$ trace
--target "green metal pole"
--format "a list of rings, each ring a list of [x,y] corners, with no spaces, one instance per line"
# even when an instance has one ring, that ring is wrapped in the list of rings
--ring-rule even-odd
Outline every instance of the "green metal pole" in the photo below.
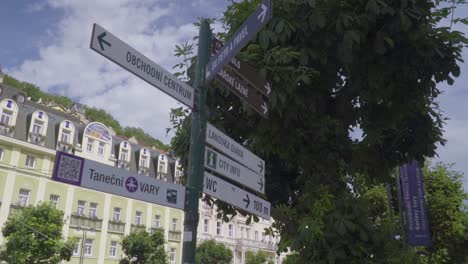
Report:
[[[184,224],[183,248],[182,257],[182,263],[187,264],[195,264],[195,257],[197,237],[197,229],[199,218],[199,200],[202,190],[203,176],[204,168],[203,164],[204,160],[206,121],[206,90],[204,86],[206,66],[209,59],[209,53],[211,33],[208,20],[202,20],[199,32],[199,37],[197,63],[195,73],[195,102],[192,111],[191,136],[190,141],[189,164],[188,172],[187,189]]]

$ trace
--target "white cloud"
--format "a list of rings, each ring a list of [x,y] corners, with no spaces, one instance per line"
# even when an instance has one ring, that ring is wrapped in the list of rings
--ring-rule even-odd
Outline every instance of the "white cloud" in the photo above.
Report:
[[[185,23],[179,19],[179,24],[173,21],[178,15],[177,5],[160,1],[134,0],[81,0],[77,1],[59,0],[49,0],[28,7],[30,11],[42,10],[51,8],[63,11],[63,17],[50,36],[54,40],[48,45],[41,44],[38,48],[38,59],[24,61],[16,67],[5,71],[18,79],[36,83],[42,90],[68,96],[88,105],[104,109],[112,114],[124,126],[138,126],[167,144],[171,139],[165,135],[165,128],[169,127],[169,112],[171,107],[182,106],[178,102],[93,51],[89,47],[93,22],[97,23],[172,73],[172,66],[179,61],[173,55],[174,45],[190,40],[199,32],[192,24],[198,17],[189,17]],[[171,23],[157,23],[166,19]]]

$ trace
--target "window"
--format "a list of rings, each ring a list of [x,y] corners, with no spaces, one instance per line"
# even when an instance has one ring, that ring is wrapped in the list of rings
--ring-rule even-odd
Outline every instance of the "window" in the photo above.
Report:
[[[208,219],[204,219],[204,226],[203,231],[204,233],[208,233],[209,231],[209,221]]]
[[[88,139],[87,146],[86,151],[87,149],[87,152],[91,153],[93,152],[93,148],[94,140],[90,139]]]
[[[176,259],[175,261],[176,255],[176,250],[175,248],[171,248],[170,251],[170,260],[171,264],[174,263],[175,263]]]
[[[3,158],[4,151],[2,147],[0,147],[0,161],[4,159]]]
[[[20,189],[19,191],[18,204],[21,206],[27,206],[29,202],[29,200],[30,190],[24,189]]]
[[[178,219],[177,218],[173,218],[172,221],[172,229],[173,231],[177,230],[177,223]]]
[[[109,256],[112,257],[117,257],[117,241],[111,241],[110,246]]]
[[[99,142],[98,151],[98,155],[100,156],[104,156],[105,144],[106,143]]]
[[[85,240],[84,251],[84,256],[92,256],[93,254],[93,240],[91,239],[87,239]]]
[[[160,219],[161,221],[161,216],[159,215],[155,215],[155,219],[154,226],[156,228],[160,228],[161,224]]]
[[[85,208],[86,206],[86,202],[81,200],[78,201],[77,210],[77,214],[80,215],[84,215]]]
[[[216,230],[216,234],[220,236],[221,234],[222,236],[222,224],[221,222],[217,222]]]
[[[42,134],[43,122],[36,120],[35,120],[33,125],[32,132],[33,134],[38,135]]]
[[[125,161],[127,161],[128,151],[123,149],[120,154],[120,160]]]
[[[70,131],[66,130],[62,130],[61,139],[61,141],[65,143],[69,143],[70,139]]]
[[[10,125],[10,121],[12,118],[13,112],[9,111],[4,109],[2,112],[2,114],[0,118],[0,123],[8,126]]]
[[[147,163],[146,160],[146,156],[142,156],[141,160],[140,161],[140,166],[143,167],[147,167],[146,164]]]
[[[142,217],[143,213],[139,211],[136,211],[135,221],[136,225],[141,225],[142,223]]]
[[[96,203],[90,203],[89,213],[89,217],[93,218],[97,218],[97,210],[98,204]]]
[[[247,239],[251,239],[251,231],[250,233],[251,229],[250,228],[246,228],[246,237]]]
[[[255,241],[258,241],[258,231],[255,231],[255,233],[254,237]]]
[[[114,210],[113,220],[116,221],[120,221],[121,217],[121,208],[115,207]]]
[[[229,237],[233,237],[234,230],[233,229],[233,225],[231,224],[229,224],[229,231],[228,229],[229,233]]]
[[[55,208],[57,208],[59,200],[59,195],[51,194],[50,196],[50,200],[54,207]]]
[[[265,234],[266,233],[262,232],[262,240],[260,241],[265,242]]]
[[[161,161],[159,161],[158,172],[163,173],[165,173],[165,162]]]
[[[28,168],[34,168],[35,166],[35,157],[31,155],[27,155],[25,165]]]
[[[78,239],[78,241],[75,246],[73,251],[73,255],[76,256],[80,255],[81,239]]]

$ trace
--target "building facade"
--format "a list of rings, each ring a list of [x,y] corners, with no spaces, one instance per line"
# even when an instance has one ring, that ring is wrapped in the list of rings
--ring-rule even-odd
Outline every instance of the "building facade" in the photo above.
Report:
[[[84,118],[84,108],[77,104],[69,110],[58,106],[46,105],[30,101],[23,93],[2,83],[3,78],[0,71],[0,229],[4,225],[8,218],[20,213],[24,207],[50,201],[64,213],[64,225],[62,233],[66,237],[76,237],[79,241],[70,263],[86,263],[111,264],[118,263],[122,256],[120,244],[123,237],[137,230],[145,230],[149,232],[159,229],[163,230],[167,242],[165,246],[171,263],[181,263],[184,211],[177,209],[53,181],[52,176],[57,150],[134,173],[139,177],[151,177],[179,185],[183,173],[180,162],[161,150],[140,145],[135,139],[127,139],[116,136],[112,129],[98,122],[88,122]],[[271,224],[268,220],[246,226],[244,217],[236,217],[229,223],[221,223],[210,208],[200,203],[200,223],[198,228],[199,240],[214,239],[227,245],[233,252],[233,263],[244,263],[245,252],[262,250],[268,253],[275,262],[279,264],[279,259],[275,256],[276,240],[263,235],[263,229]],[[0,234],[0,245],[6,240]]]

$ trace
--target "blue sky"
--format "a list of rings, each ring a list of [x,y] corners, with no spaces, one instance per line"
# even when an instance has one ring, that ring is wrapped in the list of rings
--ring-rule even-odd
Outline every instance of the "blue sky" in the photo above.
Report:
[[[166,136],[164,128],[169,127],[169,108],[182,105],[89,49],[92,24],[96,22],[171,72],[178,59],[173,56],[174,45],[188,41],[197,34],[197,30],[192,24],[199,17],[209,17],[220,18],[228,2],[216,0],[72,0],[3,0],[0,5],[0,66],[6,72],[21,80],[29,81],[38,85],[45,91],[66,95],[85,104],[105,109],[112,114],[125,126],[140,126],[154,136],[168,143],[171,136]],[[463,63],[462,73],[453,86],[442,84],[438,87],[444,92],[439,98],[441,108],[450,119],[445,127],[445,137],[448,141],[447,146],[438,148],[439,160],[448,163],[455,163],[454,169],[465,173],[465,190],[468,190],[468,111],[465,111],[468,99],[468,63]],[[457,16],[468,16],[468,7],[464,6],[456,12]],[[466,49],[463,54],[463,59],[468,60],[468,54]],[[457,29],[466,32],[466,27]]]

